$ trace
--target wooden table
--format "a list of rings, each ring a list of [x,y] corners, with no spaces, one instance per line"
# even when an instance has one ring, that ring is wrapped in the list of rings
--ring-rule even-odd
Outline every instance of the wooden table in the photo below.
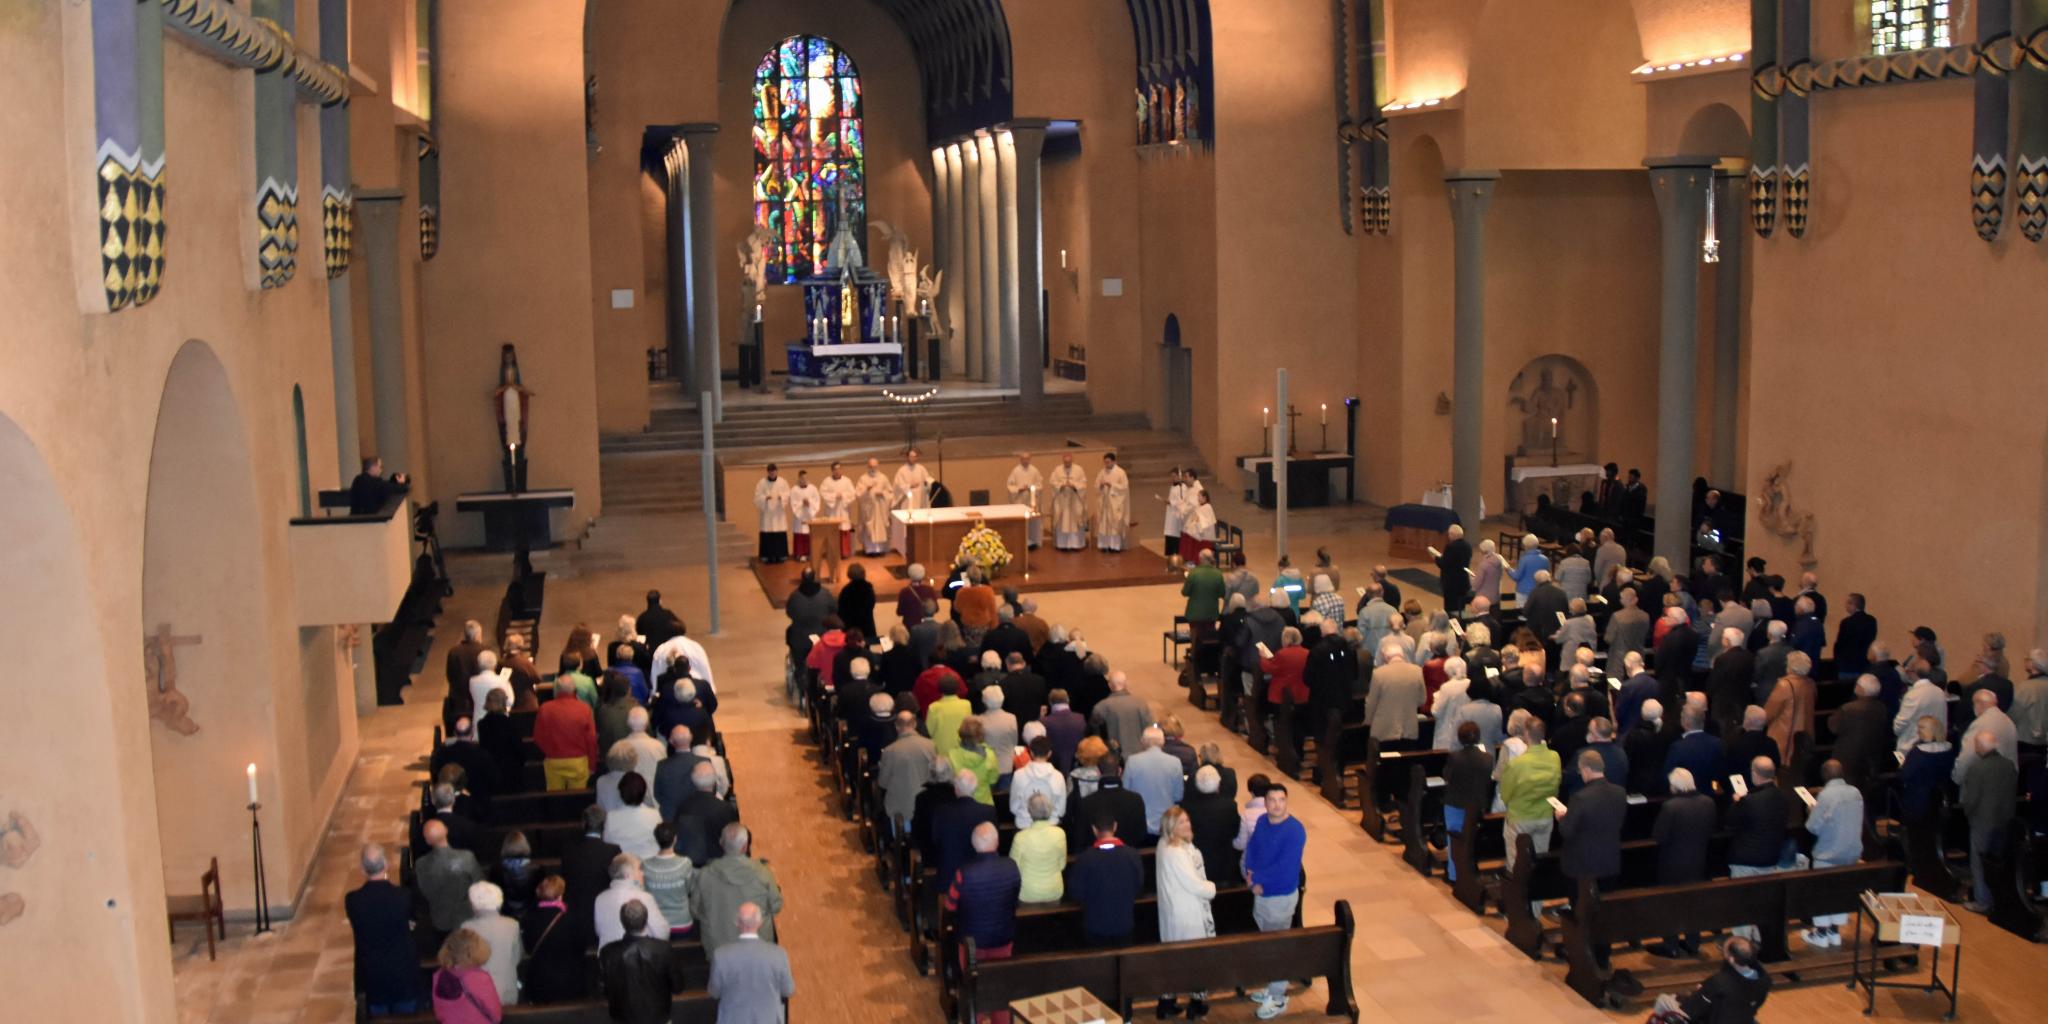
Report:
[[[1033,515],[1028,505],[1014,504],[891,511],[891,545],[913,564],[923,564],[933,576],[944,579],[946,568],[951,566],[962,540],[978,521],[984,523],[997,532],[1014,560],[1023,560],[1026,551],[1028,519]]]
[[[826,582],[836,582],[841,558],[841,535],[847,528],[847,521],[840,518],[818,518],[810,521],[810,561],[818,570],[819,580]]]

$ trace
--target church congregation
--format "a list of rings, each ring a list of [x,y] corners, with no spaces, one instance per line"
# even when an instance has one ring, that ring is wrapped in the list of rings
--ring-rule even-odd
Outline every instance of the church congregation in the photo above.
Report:
[[[2037,1020],[2048,927],[2048,435],[2035,307],[2048,257],[2048,0],[71,0],[0,5],[0,307],[0,638],[57,656],[61,686],[24,672],[0,725],[0,1018],[157,1024],[715,1024],[1386,1020],[1478,1024]]]

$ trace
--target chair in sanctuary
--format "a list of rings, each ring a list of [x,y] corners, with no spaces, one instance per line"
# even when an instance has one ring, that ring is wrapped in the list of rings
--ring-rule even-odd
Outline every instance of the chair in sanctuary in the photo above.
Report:
[[[226,937],[224,906],[221,890],[218,858],[210,858],[210,868],[200,877],[200,892],[195,895],[173,895],[167,897],[168,926],[174,943],[177,923],[198,920],[205,927],[210,961],[216,958],[215,928],[219,931],[219,941],[224,942]]]

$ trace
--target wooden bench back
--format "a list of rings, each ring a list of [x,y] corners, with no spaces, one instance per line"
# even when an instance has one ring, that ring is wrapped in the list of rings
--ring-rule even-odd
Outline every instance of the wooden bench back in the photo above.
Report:
[[[1359,1019],[1351,981],[1351,944],[1356,925],[1347,901],[1335,904],[1336,924],[1274,932],[1254,932],[1186,942],[1135,946],[1115,951],[1033,954],[992,961],[979,960],[969,942],[957,1018],[971,1022],[978,1014],[1004,1009],[1013,1000],[1074,987],[1084,988],[1128,1017],[1132,1000],[1152,998],[1196,984],[1212,990],[1263,985],[1277,978],[1326,977],[1330,994],[1329,1013]]]

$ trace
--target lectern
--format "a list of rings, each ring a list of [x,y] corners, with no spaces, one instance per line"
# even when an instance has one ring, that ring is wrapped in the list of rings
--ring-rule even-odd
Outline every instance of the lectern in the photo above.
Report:
[[[839,518],[820,518],[809,521],[811,564],[822,582],[833,582],[837,580],[840,561],[841,537],[847,526],[846,520]]]

